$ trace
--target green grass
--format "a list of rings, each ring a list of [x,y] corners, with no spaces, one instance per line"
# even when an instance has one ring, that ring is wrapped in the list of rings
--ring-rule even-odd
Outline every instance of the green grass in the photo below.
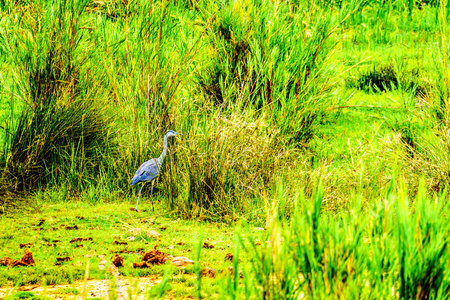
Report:
[[[11,296],[6,297],[5,299],[11,300],[18,299],[22,299],[41,300],[46,300],[51,298],[49,298],[44,296],[40,296],[36,295],[35,294],[30,292],[26,292],[20,291]]]
[[[170,291],[174,294],[180,293],[191,286],[195,285],[195,266],[178,268],[168,263],[148,269],[133,269],[132,263],[141,261],[141,253],[156,248],[169,255],[186,257],[197,260],[197,248],[200,240],[214,246],[212,249],[202,249],[200,259],[201,267],[209,267],[217,270],[218,278],[221,271],[231,264],[224,259],[227,253],[233,252],[234,231],[232,226],[222,223],[202,223],[174,218],[164,213],[151,213],[151,205],[145,197],[139,213],[131,211],[132,203],[89,204],[83,201],[75,201],[61,202],[49,205],[44,203],[38,211],[20,216],[2,216],[0,222],[0,226],[3,230],[0,239],[0,257],[8,256],[14,259],[21,259],[24,249],[19,246],[27,243],[36,263],[35,267],[1,267],[0,286],[43,284],[50,285],[66,283],[84,279],[87,264],[89,261],[89,279],[104,279],[111,276],[107,271],[98,269],[99,255],[104,255],[109,262],[114,254],[120,254],[124,259],[124,267],[120,268],[121,276],[132,278],[150,276],[162,277],[165,271],[170,271]],[[146,230],[155,230],[162,236],[157,239],[145,236]],[[213,283],[206,289],[209,293],[217,293],[217,287]],[[129,231],[137,227],[143,231],[137,235]],[[76,238],[93,239],[77,242],[69,242]],[[57,258],[69,257],[70,260],[59,262]],[[156,203],[156,211],[163,211],[163,207]],[[251,233],[263,236],[257,229]],[[216,279],[207,279],[207,281],[216,281]],[[134,240],[128,239],[135,236]],[[125,254],[120,252],[126,250]]]
[[[0,223],[5,230],[0,238],[1,256],[20,258],[23,251],[19,244],[28,244],[36,262],[35,267],[0,267],[0,281],[3,286],[35,284],[50,285],[83,280],[88,265],[88,279],[103,279],[112,275],[98,268],[99,254],[109,258],[125,248],[129,253],[122,253],[125,266],[120,268],[121,277],[143,277],[168,278],[147,291],[153,296],[162,295],[177,297],[217,297],[226,295],[240,297],[273,298],[282,297],[297,298],[302,295],[308,298],[329,296],[366,299],[385,297],[440,299],[448,297],[450,289],[448,238],[445,233],[450,229],[444,217],[448,211],[446,192],[435,198],[426,197],[423,181],[420,186],[417,198],[412,201],[404,185],[397,183],[394,175],[384,194],[378,198],[366,199],[363,189],[359,187],[344,209],[336,214],[329,212],[320,184],[311,197],[297,196],[292,207],[281,182],[277,190],[278,197],[273,199],[272,205],[266,207],[267,221],[264,229],[254,227],[243,219],[234,226],[223,223],[209,223],[177,219],[165,214],[162,206],[157,204],[155,214],[150,211],[150,203],[144,202],[140,213],[129,210],[131,202],[94,204],[72,201],[41,205],[41,211],[1,218]],[[185,256],[194,260],[196,264],[180,269],[168,263],[148,269],[132,269],[131,263],[140,261],[140,252],[155,248],[174,256]],[[130,234],[130,228],[139,228],[144,231],[152,229],[160,233],[160,238],[149,238],[144,233]],[[206,266],[216,270],[216,278],[199,278],[199,271]],[[78,237],[93,239],[70,244],[70,240]],[[234,255],[232,263],[224,259],[227,252]],[[67,257],[72,259],[58,264],[57,257]],[[214,245],[212,249],[202,248],[203,242]],[[234,267],[233,276],[229,275],[228,267]],[[75,293],[73,289],[57,293]],[[129,236],[136,236],[135,240],[129,240]]]
[[[167,279],[151,290],[149,297],[227,295],[231,298],[323,298],[329,293],[331,297],[444,299],[448,294],[447,208],[445,201],[450,180],[449,87],[448,1],[318,1],[277,2],[262,0],[223,2],[212,1],[98,2],[79,0],[37,1],[16,2],[0,1],[0,204],[1,212],[0,255],[21,258],[20,243],[31,243],[37,266],[19,269],[1,267],[0,285],[67,282],[84,278],[88,261],[90,278],[105,278],[97,267],[99,254],[109,257],[122,247],[113,241],[126,241],[131,250],[158,247],[175,255],[185,255],[198,262],[182,271],[169,265],[136,270],[129,265],[140,258],[138,254],[126,254],[122,274],[128,277],[151,276]],[[162,136],[170,128],[185,135],[169,142],[169,152],[156,185],[158,201],[155,214],[150,210],[149,183],[143,190],[145,212],[129,212],[138,191],[128,185],[138,165],[162,152]],[[216,279],[197,279],[201,265],[221,269],[231,265],[243,273]],[[143,236],[128,242],[128,227],[157,229],[166,226],[159,241]],[[240,257],[242,262],[225,263],[223,257],[228,252]],[[217,242],[215,249],[198,249],[201,240]],[[92,237],[92,241],[69,243],[73,237]],[[56,257],[71,256],[72,260],[56,264]],[[263,233],[251,231],[254,226],[267,228]],[[64,229],[76,225],[78,230]]]

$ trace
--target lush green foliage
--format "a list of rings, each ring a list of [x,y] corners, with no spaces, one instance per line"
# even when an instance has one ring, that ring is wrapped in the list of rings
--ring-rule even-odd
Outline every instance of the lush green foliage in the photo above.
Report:
[[[349,211],[334,217],[325,214],[321,211],[323,200],[323,191],[320,187],[315,194],[313,201],[306,201],[301,198],[296,201],[296,206],[289,221],[283,217],[284,210],[277,211],[271,216],[262,248],[254,241],[247,242],[242,238],[239,244],[250,257],[250,263],[239,267],[244,273],[243,279],[234,278],[228,282],[225,291],[231,295],[241,295],[247,298],[252,295],[259,299],[306,299],[349,298],[365,299],[384,298],[417,299],[447,299],[450,294],[450,279],[446,231],[449,223],[440,215],[448,209],[446,192],[434,199],[427,198],[422,187],[417,197],[415,210],[410,207],[410,202],[404,190],[394,191],[392,185],[379,201],[373,201],[370,215],[364,210],[360,195],[354,197]]]
[[[222,223],[204,223],[179,220],[155,214],[149,216],[149,211],[130,212],[124,204],[89,204],[85,202],[59,202],[49,205],[47,197],[38,197],[45,206],[43,211],[0,217],[0,226],[5,229],[0,236],[0,256],[20,257],[23,252],[22,245],[31,249],[36,263],[35,267],[0,267],[0,285],[57,284],[83,280],[87,274],[92,279],[114,278],[108,269],[99,269],[100,255],[104,255],[108,260],[117,252],[124,257],[124,266],[119,268],[122,277],[158,276],[164,278],[144,293],[148,299],[163,296],[211,298],[306,299],[350,298],[367,299],[381,298],[420,299],[447,299],[450,295],[450,253],[448,247],[449,222],[441,216],[448,211],[447,192],[432,198],[426,195],[423,181],[414,202],[409,198],[404,186],[396,186],[394,175],[386,193],[365,204],[361,190],[351,198],[348,210],[333,216],[324,210],[324,190],[319,186],[311,197],[300,196],[294,200],[294,207],[288,207],[283,186],[279,185],[273,204],[266,207],[267,221],[265,228],[256,228],[245,222],[239,222],[234,233],[232,227]],[[180,269],[168,264],[147,269],[133,269],[131,263],[141,260],[141,253],[155,247],[172,256],[186,256],[194,260],[196,264]],[[204,267],[216,269],[216,276],[212,279],[201,272]],[[156,230],[161,236],[150,236],[145,233],[151,229]],[[233,253],[232,261],[223,260],[227,253]],[[212,249],[204,249],[203,242],[214,245]],[[81,293],[73,287],[68,294]],[[77,238],[85,238],[77,242],[72,241]],[[162,210],[159,203],[156,210]]]
[[[159,137],[170,127],[182,132],[186,137],[175,150],[162,180],[166,190],[170,207],[192,216],[200,215],[221,216],[250,211],[255,198],[261,189],[270,189],[276,179],[278,164],[276,157],[294,147],[307,148],[336,87],[336,82],[330,79],[335,72],[332,65],[325,65],[336,44],[329,38],[358,5],[352,3],[339,10],[317,4],[312,11],[307,2],[298,4],[263,2],[222,3],[202,2],[195,5],[181,2],[141,3],[93,3],[86,1],[35,1],[13,7],[5,4],[3,8],[1,49],[6,58],[3,65],[8,75],[1,103],[6,103],[2,136],[3,190],[29,191],[52,186],[62,187],[79,193],[98,185],[105,195],[117,190],[126,191],[132,171],[143,161],[160,151]],[[14,22],[14,17],[20,17],[22,22]]]
[[[307,187],[307,193],[311,193],[311,183],[322,177],[326,186],[333,186],[333,207],[337,210],[351,193],[351,173],[366,164],[366,176],[376,181],[366,182],[376,194],[389,180],[385,175],[396,156],[403,156],[405,175],[413,174],[406,183],[416,189],[419,177],[425,175],[435,189],[442,189],[448,181],[446,167],[431,148],[446,143],[448,83],[446,68],[447,5],[441,5],[400,1],[364,3],[350,1],[335,3],[316,2],[276,3],[269,1],[207,2],[99,2],[64,0],[25,2],[15,6],[5,2],[2,11],[0,48],[2,52],[1,132],[2,194],[56,187],[86,198],[114,198],[120,194],[130,194],[129,181],[138,165],[161,151],[161,138],[167,129],[179,130],[184,136],[173,143],[159,183],[163,188],[167,206],[187,217],[236,217],[244,213],[263,220],[261,197],[272,192],[276,182],[283,179],[293,195],[299,184]],[[377,113],[384,123],[374,120],[361,128],[355,120],[370,115],[371,103],[380,108]],[[369,135],[370,145],[353,154],[351,144],[358,143]],[[391,156],[381,152],[386,143],[377,134],[395,142],[388,146],[396,149]],[[413,166],[425,163],[431,167],[425,172]],[[369,154],[369,147],[378,149],[373,160]],[[374,171],[380,155],[385,162]],[[342,127],[351,129],[349,133],[341,137]],[[430,46],[434,38],[438,38],[439,46]]]
[[[266,234],[257,242],[241,228],[234,243],[235,260],[233,276],[220,285],[209,285],[199,278],[188,284],[197,288],[193,295],[227,294],[231,298],[322,298],[331,293],[332,297],[445,299],[449,293],[447,233],[447,188],[450,181],[450,141],[449,2],[409,0],[375,1],[301,1],[239,0],[231,2],[202,1],[134,1],[40,0],[18,1],[0,0],[0,202],[3,212],[22,201],[32,204],[35,199],[58,202],[68,198],[97,204],[124,198],[134,202],[134,190],[129,187],[130,179],[139,165],[162,151],[162,137],[169,128],[185,134],[170,141],[169,152],[158,181],[156,197],[163,208],[177,216],[256,225],[266,224]],[[203,254],[198,248],[194,258],[197,263],[190,271],[198,277]],[[54,268],[58,278],[69,278],[66,268]],[[83,269],[75,267],[71,276],[82,278]],[[151,295],[163,294],[168,288],[163,285]],[[144,188],[143,206],[150,201]],[[31,278],[42,276],[39,268]],[[154,271],[162,276],[163,268]]]

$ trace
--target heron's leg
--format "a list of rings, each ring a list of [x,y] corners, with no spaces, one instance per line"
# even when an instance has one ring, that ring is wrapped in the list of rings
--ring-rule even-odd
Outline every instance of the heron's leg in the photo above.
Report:
[[[155,180],[152,180],[151,196],[152,204],[152,208],[154,212],[153,199],[153,189]]]
[[[138,197],[136,205],[135,211],[138,211],[138,206],[139,200],[141,193],[142,190],[145,183],[142,183],[141,189],[139,191]]]

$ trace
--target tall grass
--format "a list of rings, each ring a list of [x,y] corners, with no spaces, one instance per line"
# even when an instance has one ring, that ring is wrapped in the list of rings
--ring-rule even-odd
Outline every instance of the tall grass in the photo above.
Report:
[[[296,207],[289,220],[279,217],[276,210],[269,210],[270,216],[265,239],[259,243],[241,238],[239,244],[240,250],[249,253],[250,264],[236,264],[234,272],[243,272],[243,278],[235,277],[223,283],[223,294],[233,298],[282,299],[317,298],[323,299],[346,298],[371,299],[378,298],[423,299],[443,299],[449,296],[450,290],[448,238],[445,233],[448,229],[448,223],[441,215],[448,210],[446,201],[447,191],[432,199],[425,195],[423,181],[417,198],[411,201],[402,186],[396,186],[393,180],[385,195],[368,203],[371,213],[367,213],[359,193],[352,198],[352,206],[348,212],[334,218],[322,211],[323,191],[319,186],[311,202],[300,196],[296,201]],[[241,231],[237,231],[237,235],[241,236]]]
[[[61,188],[69,194],[97,201],[111,194],[131,195],[130,178],[141,162],[160,155],[163,135],[169,128],[182,132],[184,136],[173,141],[158,184],[163,187],[162,199],[167,207],[187,217],[226,218],[233,220],[244,214],[263,219],[264,197],[274,193],[276,182],[286,179],[290,194],[295,194],[296,185],[302,184],[310,196],[314,180],[326,180],[326,209],[339,210],[356,186],[355,180],[363,162],[368,165],[366,184],[368,193],[383,189],[389,179],[385,172],[386,162],[393,159],[390,155],[358,146],[360,156],[354,155],[350,141],[328,156],[318,145],[324,124],[333,128],[334,111],[354,88],[343,85],[346,65],[356,69],[361,46],[371,51],[399,41],[410,43],[415,42],[413,32],[419,32],[420,43],[414,43],[413,48],[423,46],[445,21],[447,5],[409,1],[319,1],[275,2],[271,1],[197,2],[170,1],[96,2],[76,0],[36,1],[15,3],[6,1],[2,7],[0,50],[2,54],[1,70],[7,70],[0,95],[2,147],[0,151],[2,171],[2,190],[32,192],[39,188]],[[424,103],[438,103],[439,91],[445,93],[445,80],[422,78],[429,75],[429,70],[414,72],[419,67],[403,62],[402,51],[383,65],[392,66],[390,79],[380,75],[378,88],[390,85],[384,92],[410,93],[412,107],[422,99]],[[420,135],[414,132],[415,128],[401,125],[395,134],[405,134],[404,141],[415,147],[403,161],[411,167],[411,158],[420,157]],[[360,91],[369,94],[373,92],[365,83],[370,83],[373,74],[363,72]],[[418,53],[414,61],[423,60],[422,66],[428,66],[427,55]],[[444,60],[436,64],[444,77]],[[356,60],[353,64],[346,60],[354,51]],[[373,59],[370,69],[380,61]],[[425,92],[418,94],[419,85]]]
[[[102,100],[96,83],[91,81],[91,65],[86,61],[90,53],[80,48],[81,30],[80,18],[84,10],[85,2],[64,1],[56,4],[44,4],[37,1],[31,8],[29,17],[21,26],[30,34],[19,36],[6,33],[5,42],[15,66],[15,76],[20,87],[20,100],[24,102],[25,106],[3,155],[5,163],[4,178],[18,190],[27,190],[45,186],[49,183],[56,185],[67,183],[69,187],[76,189],[100,174],[104,156],[114,152],[114,142],[109,136],[108,125],[111,119],[100,106]]]
[[[205,41],[209,60],[201,60],[202,65],[195,76],[201,97],[198,101],[208,105],[201,111],[195,111],[189,103],[189,114],[184,115],[181,124],[188,136],[183,149],[177,148],[177,170],[167,173],[171,179],[184,184],[176,199],[169,195],[170,207],[175,207],[190,216],[204,215],[227,216],[234,218],[236,214],[259,207],[254,201],[263,193],[269,192],[281,172],[291,161],[287,158],[284,163],[282,157],[288,157],[291,148],[306,148],[321,119],[322,110],[331,104],[330,94],[336,90],[336,82],[329,79],[335,70],[328,60],[332,54],[333,44],[328,40],[337,26],[356,8],[356,2],[335,14],[333,10],[309,9],[306,2],[293,7],[287,3],[264,2],[260,4],[235,2],[223,7],[214,15],[214,19]],[[289,13],[295,13],[294,19]]]
[[[335,30],[356,7],[356,2],[337,11],[329,7],[307,3],[237,2],[218,5],[207,2],[197,3],[195,8],[180,2],[134,3],[90,3],[86,1],[68,0],[55,2],[31,1],[21,23],[2,33],[2,49],[7,49],[14,72],[14,80],[19,92],[15,100],[26,104],[9,135],[10,142],[3,149],[4,181],[12,182],[15,190],[32,190],[38,187],[67,185],[69,190],[80,191],[101,185],[106,190],[128,191],[129,178],[138,165],[161,151],[161,136],[168,129],[173,128],[186,134],[182,147],[172,145],[174,156],[169,155],[162,180],[166,191],[169,206],[192,216],[207,212],[216,216],[231,215],[247,210],[261,190],[269,190],[277,172],[275,157],[293,148],[306,148],[321,118],[323,109],[332,103],[330,95],[336,90],[335,69],[329,60],[333,53],[333,43],[330,38]],[[16,14],[25,6],[18,6]]]
[[[34,0],[22,2],[0,1],[0,102],[1,162],[0,194],[58,188],[57,198],[80,195],[89,201],[102,201],[109,192],[133,195],[128,183],[137,167],[144,161],[161,154],[163,134],[170,128],[185,134],[169,143],[169,151],[157,185],[164,187],[159,197],[167,208],[185,217],[231,221],[246,219],[267,225],[264,243],[241,238],[235,245],[233,277],[223,283],[223,294],[231,298],[365,298],[443,299],[449,297],[449,256],[447,244],[447,186],[450,181],[448,107],[450,73],[448,69],[448,1],[298,1],[238,0],[230,2],[198,1],[138,1]],[[341,103],[346,94],[355,92],[356,97],[378,97],[387,107]],[[370,134],[343,139],[350,130],[363,131],[369,117],[375,128]],[[344,85],[347,71],[360,74],[355,86]],[[250,264],[241,264],[237,258],[242,251],[250,254]],[[344,108],[366,108],[362,113],[346,114]],[[348,126],[338,123],[343,118]]]

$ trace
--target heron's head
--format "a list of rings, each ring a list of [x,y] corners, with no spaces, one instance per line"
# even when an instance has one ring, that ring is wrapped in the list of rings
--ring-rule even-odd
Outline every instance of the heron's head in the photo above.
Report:
[[[165,136],[168,137],[178,135],[183,135],[180,133],[178,133],[172,130],[168,130]]]

